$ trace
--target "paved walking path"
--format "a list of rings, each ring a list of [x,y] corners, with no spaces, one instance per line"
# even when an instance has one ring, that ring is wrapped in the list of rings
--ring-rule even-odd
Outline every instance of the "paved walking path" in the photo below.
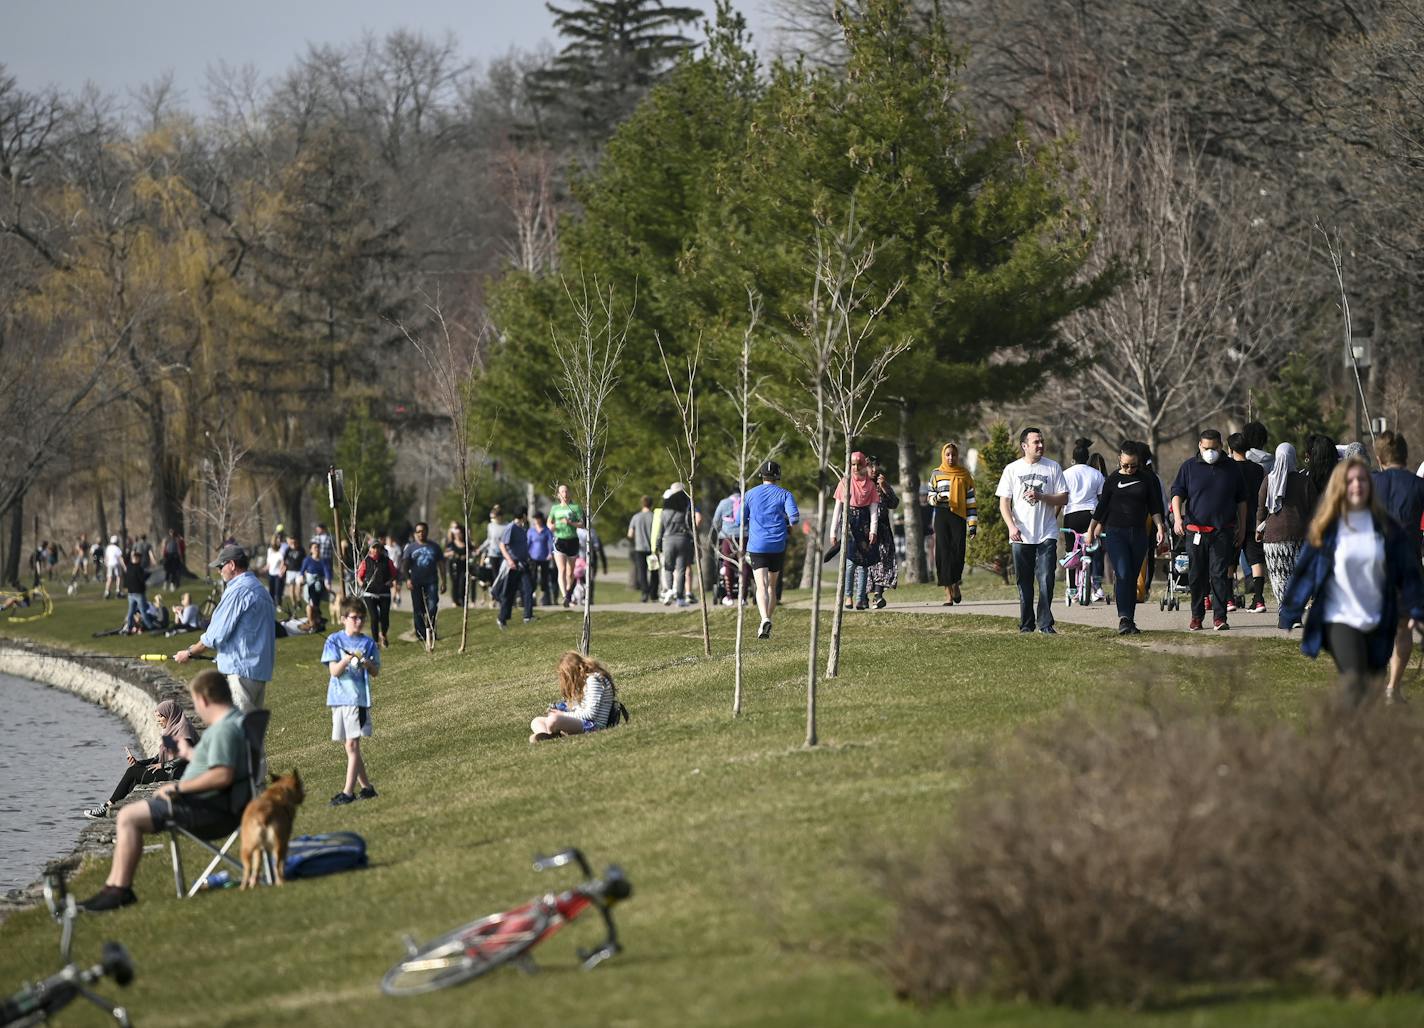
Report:
[[[1018,619],[1018,600],[1012,599],[965,602],[948,608],[935,601],[891,602],[881,611],[848,611],[847,616],[855,622],[889,612],[936,616],[948,619],[967,614],[973,614]],[[1210,611],[1202,635],[1286,638],[1277,627],[1277,611],[1271,606],[1264,615],[1238,611],[1229,615],[1230,631],[1217,633],[1211,630]],[[1117,625],[1116,606],[1112,603],[1067,607],[1059,595],[1054,606],[1055,621],[1060,624],[1079,624],[1115,630]],[[1188,634],[1189,612],[1186,608],[1168,613],[1160,611],[1157,599],[1137,606],[1136,623],[1143,633],[1166,632]],[[611,611],[652,614],[684,614],[695,616],[698,609],[695,605],[683,608],[655,603],[626,602],[595,605],[599,612]],[[792,598],[781,608],[806,610],[810,609],[810,599]],[[833,605],[828,597],[822,600],[822,609],[829,612]],[[755,606],[748,610],[755,617]]]

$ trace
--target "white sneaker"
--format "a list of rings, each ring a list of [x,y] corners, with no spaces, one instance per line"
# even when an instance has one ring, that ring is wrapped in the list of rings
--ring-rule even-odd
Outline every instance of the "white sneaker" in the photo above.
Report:
[[[1092,595],[1092,601],[1098,603],[1106,603],[1106,599],[1105,592],[1101,589],[1096,589]]]
[[[666,606],[671,606],[674,601],[674,594],[670,591],[662,593],[661,602]]]
[[[98,807],[87,809],[83,811],[84,816],[93,820],[98,820],[107,817],[109,809],[109,805],[106,801]]]
[[[736,605],[736,600],[730,596],[725,596],[721,602],[721,605],[725,607],[732,607]]]

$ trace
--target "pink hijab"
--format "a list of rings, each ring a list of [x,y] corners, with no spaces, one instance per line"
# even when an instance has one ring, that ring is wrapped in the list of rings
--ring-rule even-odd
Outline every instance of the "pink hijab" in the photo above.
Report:
[[[192,744],[196,743],[197,735],[178,703],[168,698],[157,705],[156,712],[161,719],[160,731],[162,735],[170,736],[176,741],[185,738]],[[170,752],[160,747],[160,754],[171,760],[177,758],[177,751],[172,751],[171,756],[165,756]]]
[[[851,456],[853,465],[859,465],[858,469],[853,466],[850,481],[850,507],[868,507],[878,501],[879,497],[864,454],[857,450]],[[842,477],[833,497],[840,502],[845,502],[846,486],[846,479]]]

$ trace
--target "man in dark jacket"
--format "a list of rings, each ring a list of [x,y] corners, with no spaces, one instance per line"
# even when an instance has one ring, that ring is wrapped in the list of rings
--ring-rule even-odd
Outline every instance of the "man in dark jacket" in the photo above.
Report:
[[[1381,505],[1400,526],[1413,548],[1415,563],[1419,562],[1421,547],[1421,524],[1424,520],[1424,480],[1408,470],[1408,445],[1403,435],[1385,431],[1377,436],[1375,446],[1377,459],[1383,470],[1373,473],[1373,484]],[[1408,612],[1401,610],[1392,657],[1389,666],[1386,694],[1387,703],[1402,699],[1402,681],[1413,647],[1413,633],[1408,624]]]
[[[1175,532],[1186,536],[1191,597],[1190,631],[1201,631],[1205,610],[1205,598],[1208,591],[1212,594],[1214,628],[1219,631],[1230,628],[1226,618],[1229,587],[1229,570],[1242,546],[1246,524],[1246,497],[1244,481],[1235,463],[1225,458],[1220,432],[1206,428],[1199,434],[1199,453],[1181,465],[1171,488],[1171,504]]]

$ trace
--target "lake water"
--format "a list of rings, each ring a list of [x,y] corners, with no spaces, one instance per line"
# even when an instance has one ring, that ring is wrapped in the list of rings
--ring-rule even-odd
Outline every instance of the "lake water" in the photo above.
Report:
[[[125,768],[124,745],[130,745],[138,755],[138,744],[127,723],[116,715],[64,691],[7,675],[0,675],[0,722],[6,737],[0,748],[0,894],[36,881],[48,861],[71,852],[87,822],[81,811],[98,804],[109,795]]]

